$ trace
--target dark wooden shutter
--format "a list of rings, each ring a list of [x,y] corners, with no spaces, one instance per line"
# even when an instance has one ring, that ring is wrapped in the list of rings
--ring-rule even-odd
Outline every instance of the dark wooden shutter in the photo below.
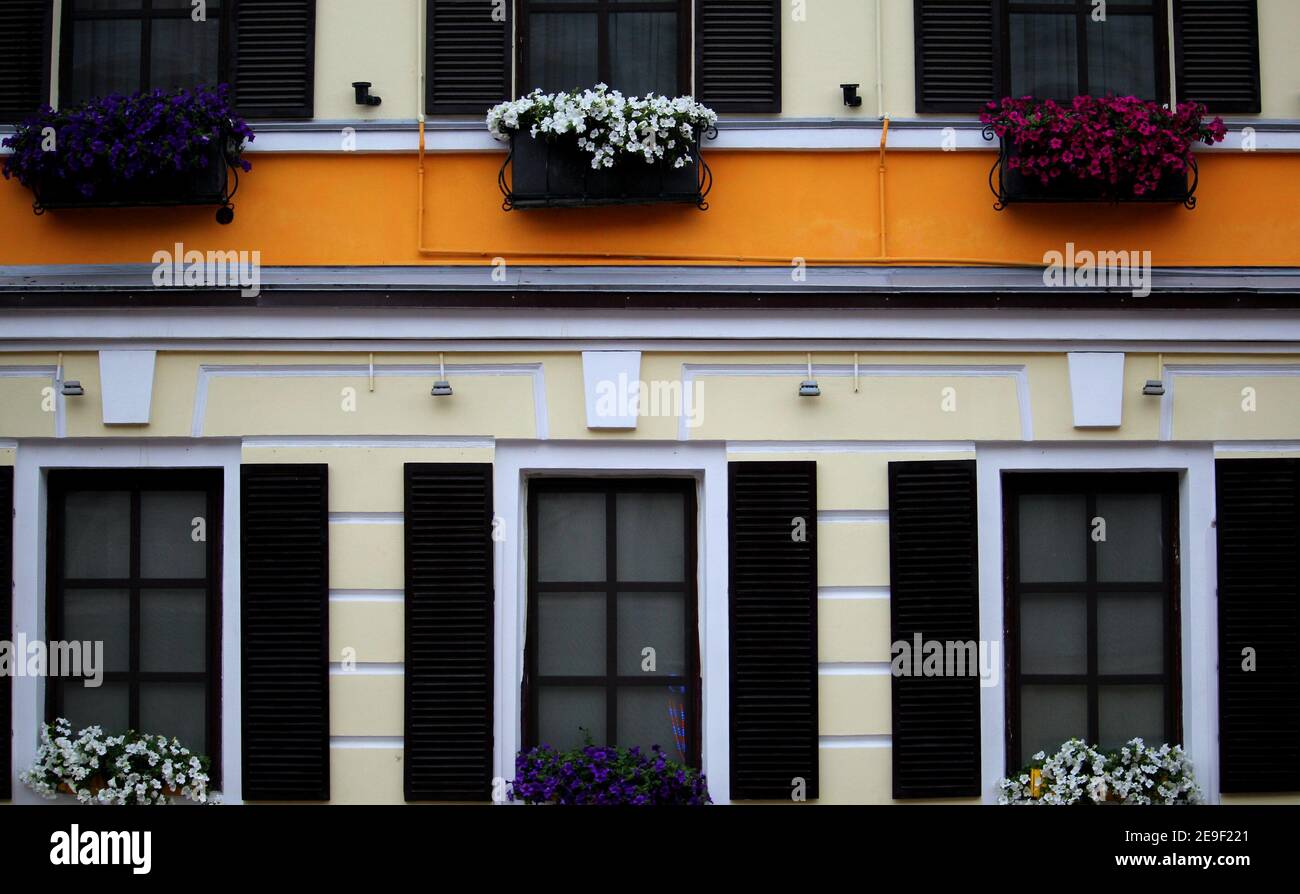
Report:
[[[49,94],[52,0],[3,0],[0,4],[0,123],[17,123],[29,116],[48,100]]]
[[[1216,461],[1218,566],[1220,791],[1227,792],[1300,792],[1300,459],[1241,459]],[[1243,649],[1254,649],[1256,670],[1243,670]]]
[[[229,79],[232,85],[236,112],[247,118],[313,118],[316,0],[233,0],[230,47]],[[347,84],[338,84],[340,90],[350,89]]]
[[[492,464],[405,464],[405,740],[404,787],[406,800],[488,800],[491,794],[493,746],[493,638],[494,590],[492,524]]]
[[[995,0],[914,0],[914,26],[916,81],[916,111],[978,113],[985,104],[997,98],[999,90],[998,53],[1000,28],[995,16]]]
[[[430,114],[484,114],[490,106],[511,98],[511,52],[512,2],[503,3],[504,22],[492,19],[499,5],[481,0],[428,0],[426,66],[426,112]]]
[[[890,599],[891,641],[912,644],[917,633],[925,641],[979,642],[979,613],[976,474],[974,461],[890,462],[889,466]],[[978,675],[959,677],[892,676],[892,736],[893,796],[898,799],[976,796],[981,792],[980,689]]]
[[[734,462],[729,464],[730,672],[730,742],[731,798],[738,799],[791,799],[795,778],[805,779],[807,799],[819,797],[817,637],[817,529],[816,462]],[[802,528],[804,539],[795,539]]]
[[[719,112],[773,113],[781,110],[781,0],[696,0],[696,98]]]
[[[13,591],[12,545],[14,509],[13,496],[14,467],[0,467],[0,641],[12,643]],[[8,674],[0,675],[0,737],[0,796],[0,800],[9,800],[12,796],[11,778],[12,772],[12,677]]]
[[[1261,108],[1258,13],[1256,0],[1182,0],[1176,6],[1176,39],[1178,64],[1177,95],[1179,101],[1191,100],[1205,104],[1211,112],[1259,113]]]
[[[328,532],[328,465],[256,464],[241,467],[241,566],[242,742],[243,799],[250,800],[329,800],[329,697],[328,628],[329,547]]]

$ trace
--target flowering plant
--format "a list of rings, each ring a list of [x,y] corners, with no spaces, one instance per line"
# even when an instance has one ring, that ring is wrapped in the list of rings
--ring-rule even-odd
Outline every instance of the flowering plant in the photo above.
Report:
[[[228,139],[227,156],[245,172],[252,166],[239,157],[245,143],[255,138],[250,126],[232,112],[227,85],[170,91],[154,90],[128,96],[110,94],[58,112],[46,106],[22,123],[2,144],[13,151],[4,161],[4,178],[16,177],[23,185],[36,190],[49,183],[63,183],[86,199],[96,198],[115,187],[145,181],[159,176],[200,171],[214,165],[212,148]]]
[[[1109,195],[1140,197],[1155,192],[1166,177],[1186,173],[1192,161],[1192,147],[1200,141],[1210,146],[1225,139],[1226,129],[1221,118],[1205,121],[1206,107],[1192,102],[1181,103],[1175,110],[1130,96],[1078,96],[1068,106],[1031,97],[1009,98],[987,104],[980,121],[1009,146],[1008,168],[1044,185],[1061,178],[1096,185]]]
[[[653,746],[650,753],[643,753],[638,747],[624,748],[595,746],[589,743],[584,748],[559,752],[546,745],[519,754],[516,759],[516,777],[512,782],[507,798],[532,804],[659,805],[703,805],[711,803],[705,777],[695,770],[666,758],[658,745]]]
[[[1191,762],[1181,746],[1164,744],[1156,748],[1148,748],[1141,738],[1134,738],[1117,751],[1106,753],[1076,738],[1065,743],[1050,757],[1040,750],[1019,773],[999,781],[999,804],[1058,805],[1116,803],[1132,805],[1199,803],[1202,794],[1194,780]]]
[[[492,137],[507,142],[511,134],[527,130],[534,139],[540,136],[551,139],[568,135],[576,136],[579,148],[591,154],[592,169],[612,168],[617,160],[638,156],[647,163],[661,162],[680,169],[692,161],[691,150],[698,141],[698,131],[716,124],[717,114],[690,96],[671,98],[650,93],[642,97],[626,97],[602,83],[580,93],[561,92],[547,95],[539,89],[517,100],[500,103],[487,112],[487,125]]]
[[[20,780],[43,797],[53,800],[60,791],[72,794],[83,804],[164,805],[177,795],[199,803],[209,803],[209,758],[193,754],[176,739],[130,731],[120,736],[105,736],[100,726],[89,726],[73,736],[70,721],[60,717],[54,723],[43,725],[40,744],[34,764],[20,775]]]

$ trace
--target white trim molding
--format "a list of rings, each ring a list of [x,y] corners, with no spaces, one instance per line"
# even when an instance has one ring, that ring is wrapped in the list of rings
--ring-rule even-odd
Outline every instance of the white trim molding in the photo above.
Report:
[[[691,477],[697,482],[698,622],[702,692],[702,765],[714,803],[729,803],[729,661],[728,628],[727,457],[721,442],[684,444],[675,442],[602,442],[582,444],[572,442],[498,441],[493,469],[494,514],[506,536],[495,545],[494,777],[514,778],[514,759],[522,744],[521,700],[527,601],[527,515],[528,481],[534,477],[558,474],[597,476],[660,476]]]
[[[221,727],[222,789],[217,795],[224,804],[241,803],[240,534],[240,446],[238,440],[209,438],[201,441],[129,439],[97,440],[22,439],[16,455],[14,506],[14,630],[25,632],[30,639],[45,639],[47,470],[63,468],[220,468],[223,472],[222,581]],[[13,787],[15,803],[44,803],[37,795],[18,782],[17,774],[32,763],[37,751],[40,726],[44,721],[45,683],[43,678],[19,677],[13,680]]]
[[[1236,378],[1252,376],[1267,377],[1289,377],[1300,376],[1300,362],[1292,364],[1165,364],[1161,370],[1161,376],[1165,386],[1165,392],[1161,399],[1159,437],[1161,441],[1174,441],[1174,398],[1177,378],[1182,377]]]
[[[1002,474],[1020,471],[1110,471],[1115,470],[1172,471],[1179,474],[1179,569],[1180,601],[1182,742],[1195,764],[1198,782],[1209,804],[1219,802],[1217,654],[1217,567],[1215,529],[1215,479],[1213,445],[1134,445],[1089,443],[1064,445],[990,445],[977,447],[980,626],[982,638],[1001,640],[1004,627],[1003,510]],[[1005,775],[1005,702],[1007,682],[1003,673],[998,686],[981,689],[982,796],[985,803],[996,803],[998,780]]]

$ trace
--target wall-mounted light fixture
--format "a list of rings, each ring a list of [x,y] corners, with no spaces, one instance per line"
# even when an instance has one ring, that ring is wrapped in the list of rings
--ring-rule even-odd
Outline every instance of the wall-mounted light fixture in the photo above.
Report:
[[[352,83],[355,93],[355,100],[357,105],[368,106],[378,106],[382,103],[382,98],[370,93],[372,82],[359,81]]]
[[[807,379],[800,383],[798,393],[800,397],[818,397],[821,393],[820,388],[813,375],[812,360],[812,356],[810,352],[807,356]]]
[[[1142,389],[1142,394],[1146,396],[1163,396],[1165,393],[1165,387],[1162,379],[1163,371],[1162,354],[1157,354],[1156,369],[1157,378],[1147,380]]]
[[[63,381],[62,351],[57,356],[57,361],[55,377],[55,381],[60,387],[60,393],[64,396],[84,396],[85,392],[79,380],[75,380]]]
[[[861,107],[863,103],[863,99],[857,92],[860,85],[856,83],[850,84],[840,84],[843,94],[843,102],[846,107],[855,108]]]
[[[440,372],[438,380],[434,383],[430,394],[435,397],[452,396],[453,390],[445,374],[444,355],[440,352],[439,359],[439,368]]]

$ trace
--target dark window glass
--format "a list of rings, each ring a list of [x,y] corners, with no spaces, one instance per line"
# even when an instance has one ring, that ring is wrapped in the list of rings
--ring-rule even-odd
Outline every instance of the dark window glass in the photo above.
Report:
[[[689,4],[674,0],[523,0],[521,20],[522,81],[518,86],[521,94],[538,87],[548,92],[585,89],[602,82],[630,96],[652,92],[671,96],[686,92],[686,42],[682,32],[689,19]]]
[[[695,503],[693,482],[661,480],[539,480],[530,484],[528,667],[525,734],[529,745],[546,744],[562,749],[582,746],[588,735],[594,744],[649,748],[658,744],[670,758],[696,764],[698,751],[698,661],[694,557]]]
[[[1087,0],[1010,0],[1007,4],[1007,42],[1005,72],[1010,95],[1068,100],[1077,95],[1132,95],[1149,100],[1164,99],[1168,62],[1165,35],[1165,4],[1142,0],[1095,5]]]
[[[111,93],[128,94],[147,89],[169,89],[219,83],[223,78],[224,8],[220,0],[208,0],[199,20],[194,17],[200,14],[189,0],[65,0],[63,8],[62,70],[59,101],[64,106]]]
[[[178,737],[186,747],[217,759],[219,724],[219,655],[220,471],[51,471],[49,481],[49,540],[52,558],[48,588],[48,624],[52,640],[103,642],[103,685],[93,689],[77,679],[51,677],[47,694],[47,716],[69,718],[75,730],[97,723],[110,735],[132,730]]]
[[[1111,749],[1139,736],[1153,745],[1177,740],[1177,591],[1173,551],[1177,480],[1172,475],[1110,474],[1064,476],[1022,474],[1007,477],[1008,662],[1012,709],[1008,721],[1008,766],[1017,769],[1039,750],[1050,752],[1074,736]]]

